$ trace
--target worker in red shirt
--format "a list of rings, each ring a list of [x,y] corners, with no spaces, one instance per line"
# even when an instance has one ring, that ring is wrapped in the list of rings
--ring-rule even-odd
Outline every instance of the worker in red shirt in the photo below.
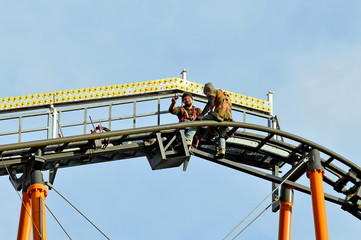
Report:
[[[183,106],[175,107],[176,102],[177,102],[178,97],[176,94],[172,99],[171,106],[170,104],[169,111],[170,113],[178,116],[179,122],[189,121],[193,121],[201,114],[202,110],[198,108],[193,105],[194,100],[192,94],[188,92],[185,92],[182,96],[182,100]]]

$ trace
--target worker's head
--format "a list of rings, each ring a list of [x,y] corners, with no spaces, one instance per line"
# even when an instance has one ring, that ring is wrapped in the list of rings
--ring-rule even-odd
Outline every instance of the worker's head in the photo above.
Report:
[[[204,94],[208,96],[215,88],[212,83],[208,82],[210,83],[206,83],[203,90]]]
[[[187,92],[185,92],[182,96],[182,101],[185,106],[188,107],[192,106],[193,102],[193,97],[191,93]]]

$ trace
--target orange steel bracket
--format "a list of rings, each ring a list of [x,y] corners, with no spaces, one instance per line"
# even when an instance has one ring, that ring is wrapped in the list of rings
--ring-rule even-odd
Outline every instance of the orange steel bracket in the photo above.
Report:
[[[45,199],[47,196],[47,188],[44,184],[38,183],[36,183],[29,186],[28,191],[29,196],[31,199],[32,206],[32,210],[33,226],[34,226],[33,233],[33,240],[46,240],[46,232],[45,211]]]
[[[282,187],[281,191],[280,208],[279,229],[279,234],[278,239],[281,240],[290,240],[291,238],[291,229],[292,217],[293,197],[293,189],[292,189],[287,186],[286,187]]]
[[[311,161],[308,169],[307,176],[310,180],[311,191],[314,221],[316,240],[329,240],[328,233],[325,202],[323,184],[323,179],[324,173],[320,158],[320,154],[318,150],[312,150],[310,153],[310,159]]]
[[[27,192],[26,191],[22,193],[23,195],[22,200],[20,217],[19,224],[17,239],[18,240],[30,240],[31,234],[31,201],[29,197]]]

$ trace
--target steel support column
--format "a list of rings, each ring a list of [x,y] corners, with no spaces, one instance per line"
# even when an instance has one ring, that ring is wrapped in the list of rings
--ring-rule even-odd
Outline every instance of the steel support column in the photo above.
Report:
[[[323,168],[321,164],[320,154],[318,150],[315,149],[310,152],[309,156],[310,158],[310,162],[309,166],[307,170],[307,176],[310,180],[310,184],[312,200],[313,209],[314,221],[316,240],[328,240],[328,234],[326,213],[324,192],[323,185],[323,180],[324,172]]]
[[[47,240],[46,233],[45,208],[45,199],[47,196],[47,188],[44,184],[42,174],[40,170],[35,170],[32,174],[32,182],[31,180],[32,185],[30,185],[27,191],[31,200],[33,224],[34,229],[33,230],[33,240]]]
[[[281,240],[290,240],[291,238],[291,230],[292,216],[293,198],[294,194],[293,189],[286,185],[283,185],[281,189],[280,208],[279,229],[279,235],[278,239]]]
[[[31,201],[26,191],[24,191],[22,195],[23,195],[22,200],[20,216],[19,223],[18,231],[17,240],[30,240],[31,234]]]

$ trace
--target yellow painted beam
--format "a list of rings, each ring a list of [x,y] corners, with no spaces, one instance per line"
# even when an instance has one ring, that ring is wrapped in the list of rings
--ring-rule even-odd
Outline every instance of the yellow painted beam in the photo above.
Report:
[[[123,96],[140,95],[155,92],[164,92],[173,90],[177,90],[189,92],[200,95],[204,95],[203,92],[204,85],[186,80],[177,78],[167,78],[169,79],[164,79],[149,81],[120,84],[104,86],[74,89],[26,95],[21,96],[7,97],[0,98],[0,113],[3,111],[17,109],[15,110],[27,109],[31,107],[47,107],[51,104],[66,103],[74,103],[85,102],[90,100],[111,98]],[[229,94],[233,104],[247,108],[269,113],[271,112],[271,106],[268,101],[225,90]]]

